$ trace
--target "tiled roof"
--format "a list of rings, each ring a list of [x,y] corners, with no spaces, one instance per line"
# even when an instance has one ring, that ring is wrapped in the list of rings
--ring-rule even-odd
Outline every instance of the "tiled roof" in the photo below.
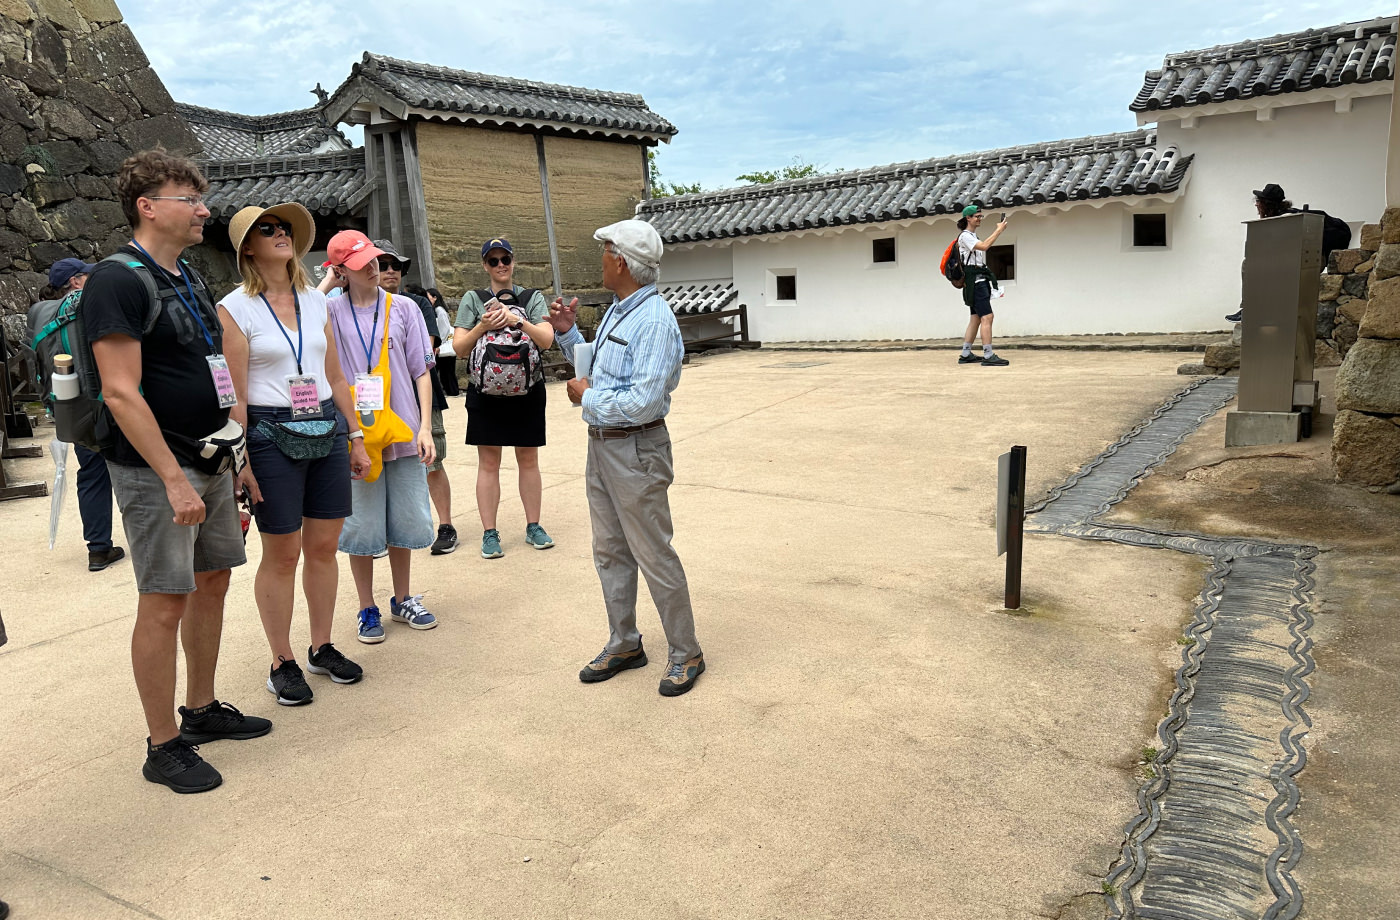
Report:
[[[813,178],[643,201],[637,215],[653,224],[665,241],[675,243],[954,214],[970,203],[995,208],[1123,196],[1168,194],[1180,187],[1192,159],[1174,146],[1157,149],[1155,130],[1142,130],[831,174]]]
[[[1253,40],[1167,56],[1161,69],[1147,72],[1141,89],[1129,109],[1135,112],[1177,108],[1260,96],[1305,92],[1319,88],[1393,79],[1395,71],[1396,16]]]
[[[658,291],[676,314],[697,314],[718,312],[723,310],[737,298],[738,294],[732,280],[705,283],[689,282],[674,284],[663,284],[658,287]]]
[[[202,167],[211,185],[204,198],[214,217],[226,221],[241,208],[251,205],[268,206],[289,201],[298,201],[314,213],[325,215],[354,213],[363,206],[374,187],[367,176],[364,149],[357,148],[349,151],[294,157],[214,161],[203,163]]]
[[[365,52],[362,61],[353,66],[350,77],[332,94],[331,109],[338,110],[358,94],[354,85],[362,80],[411,108],[434,110],[467,122],[491,124],[573,126],[590,133],[637,136],[666,141],[677,132],[675,126],[650,109],[640,95],[609,92],[502,77],[401,60]]]
[[[339,149],[348,149],[350,145],[340,132],[328,126],[319,107],[261,116],[249,116],[177,102],[176,108],[203,144],[205,158],[215,160],[279,156],[312,153],[328,141]]]

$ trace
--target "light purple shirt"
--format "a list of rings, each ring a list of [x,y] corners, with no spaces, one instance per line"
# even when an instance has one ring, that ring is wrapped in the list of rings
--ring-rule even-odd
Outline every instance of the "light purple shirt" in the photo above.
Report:
[[[415,381],[435,365],[434,351],[420,308],[408,297],[392,296],[388,319],[390,383],[389,406],[416,434],[420,427],[421,419]],[[347,381],[353,386],[356,377],[378,364],[386,328],[384,305],[389,296],[380,290],[377,304],[351,307],[347,292],[328,300],[327,307],[341,364]],[[384,449],[383,460],[388,461],[418,454],[414,441],[390,444]]]

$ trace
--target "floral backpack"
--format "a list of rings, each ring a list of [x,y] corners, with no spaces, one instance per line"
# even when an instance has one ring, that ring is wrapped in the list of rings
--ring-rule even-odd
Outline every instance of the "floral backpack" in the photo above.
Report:
[[[476,342],[469,360],[469,377],[481,394],[491,396],[525,396],[532,386],[543,378],[543,364],[540,350],[520,324],[516,323],[497,330],[489,330]],[[483,305],[494,297],[521,321],[526,319],[525,306],[536,291],[531,288],[516,294],[507,290],[494,295],[488,288],[476,292]]]

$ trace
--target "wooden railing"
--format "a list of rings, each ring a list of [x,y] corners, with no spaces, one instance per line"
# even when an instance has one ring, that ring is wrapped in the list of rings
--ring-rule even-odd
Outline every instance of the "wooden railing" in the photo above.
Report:
[[[38,446],[22,446],[12,443],[17,438],[33,438],[33,431],[23,404],[18,401],[16,387],[12,385],[15,374],[24,373],[28,363],[19,347],[12,351],[5,332],[4,324],[0,322],[0,501],[26,497],[44,496],[48,494],[48,485],[43,482],[12,482],[5,468],[5,459],[36,458],[42,456],[42,448]]]

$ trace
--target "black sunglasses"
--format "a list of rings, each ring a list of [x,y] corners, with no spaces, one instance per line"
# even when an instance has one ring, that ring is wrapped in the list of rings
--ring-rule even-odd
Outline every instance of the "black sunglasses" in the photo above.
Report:
[[[289,237],[291,237],[293,228],[288,224],[280,220],[274,219],[257,221],[254,226],[257,231],[262,235],[266,237],[274,237],[279,230],[283,232]]]
[[[398,261],[391,258],[387,259],[378,259],[378,266],[380,271],[393,271],[400,272],[401,270]]]
[[[490,267],[496,267],[500,265],[504,265],[508,266],[512,264],[513,258],[509,253],[501,257],[489,256],[485,260]]]

